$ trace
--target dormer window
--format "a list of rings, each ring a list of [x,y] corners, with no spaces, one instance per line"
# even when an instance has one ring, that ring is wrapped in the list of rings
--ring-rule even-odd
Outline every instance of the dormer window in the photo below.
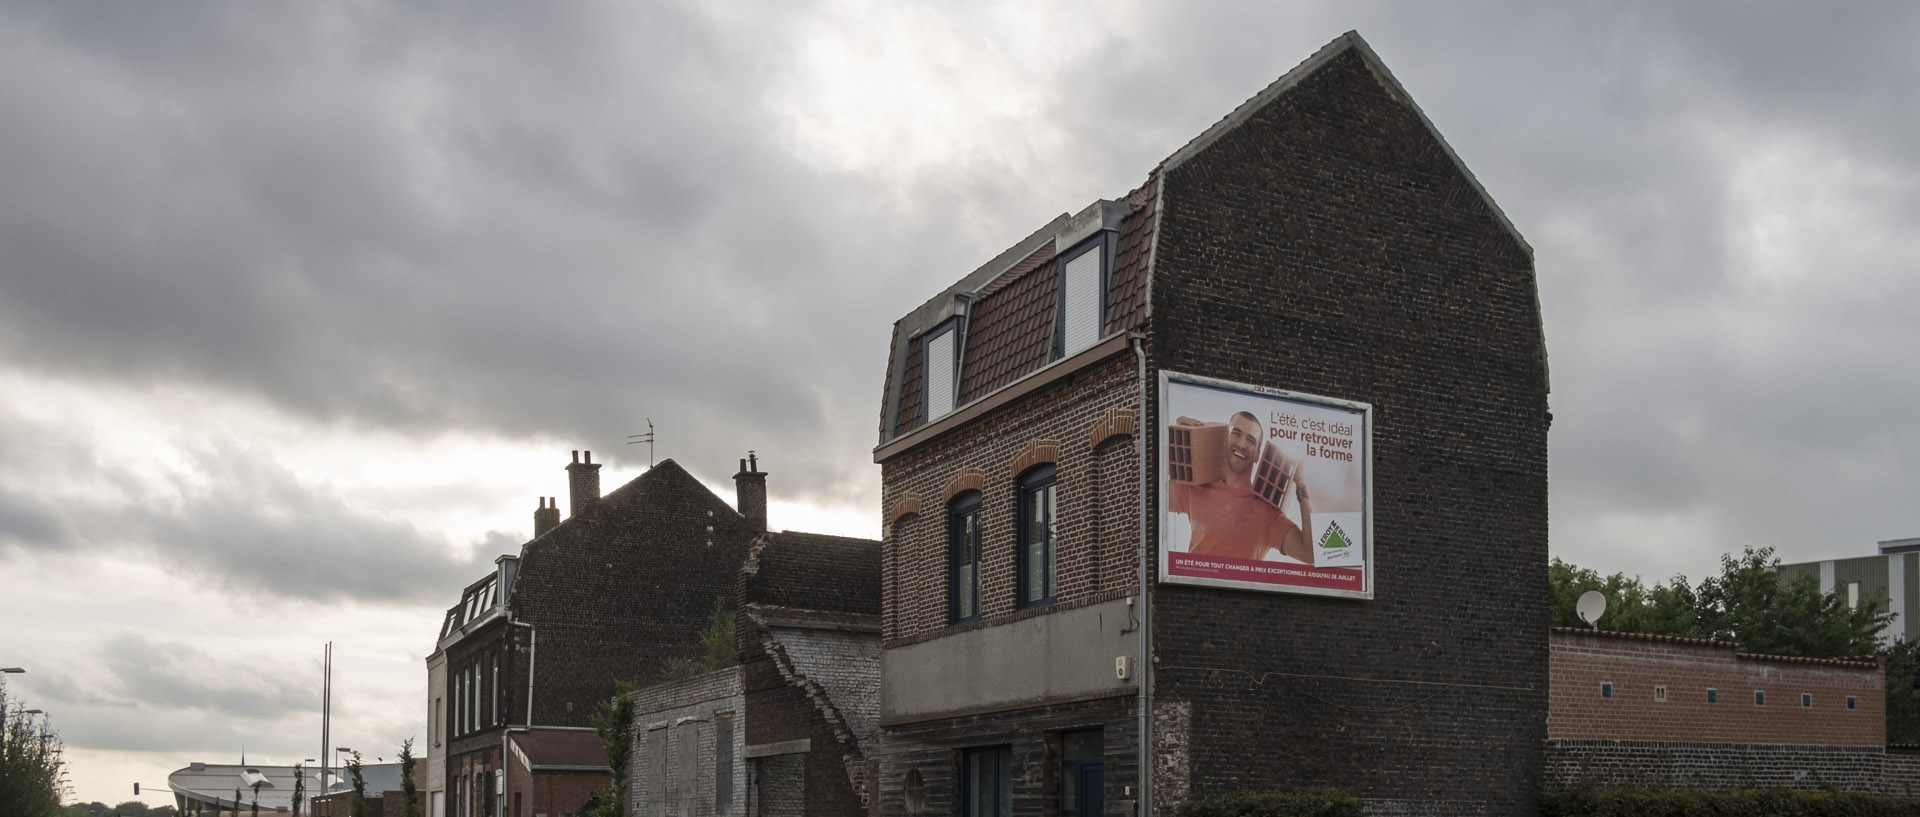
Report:
[[[1069,357],[1095,344],[1104,335],[1107,269],[1105,236],[1080,244],[1063,258],[1060,264],[1060,293],[1054,344],[1054,359]]]
[[[939,419],[952,412],[955,398],[956,360],[956,336],[955,325],[950,323],[928,337],[925,343],[926,357],[926,418],[929,423]]]

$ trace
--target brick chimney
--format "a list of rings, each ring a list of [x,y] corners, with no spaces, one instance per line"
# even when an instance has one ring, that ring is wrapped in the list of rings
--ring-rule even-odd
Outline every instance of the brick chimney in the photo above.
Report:
[[[767,531],[767,507],[766,474],[757,470],[757,457],[749,450],[749,457],[740,461],[740,471],[734,477],[737,487],[737,510],[743,515],[754,530]]]
[[[581,451],[575,450],[573,454],[573,462],[565,468],[569,472],[570,494],[570,517],[577,517],[600,497],[599,464],[592,463],[590,451],[585,452],[584,462]]]
[[[560,522],[559,510],[557,506],[557,498],[549,497],[540,497],[539,506],[534,516],[534,537],[536,538],[543,535],[557,526]]]

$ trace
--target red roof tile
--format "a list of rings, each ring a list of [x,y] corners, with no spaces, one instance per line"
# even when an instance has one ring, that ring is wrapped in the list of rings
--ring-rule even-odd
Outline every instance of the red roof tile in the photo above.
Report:
[[[969,321],[957,405],[963,405],[1047,364],[1051,353],[1058,282],[1057,265],[1048,251],[1049,258],[975,302]]]

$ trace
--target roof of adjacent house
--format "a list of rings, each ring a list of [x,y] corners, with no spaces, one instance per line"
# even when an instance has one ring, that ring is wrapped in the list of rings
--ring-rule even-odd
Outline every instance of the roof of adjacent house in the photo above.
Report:
[[[874,540],[780,531],[762,536],[750,551],[741,569],[745,592],[743,602],[752,606],[786,609],[789,615],[821,616],[831,614],[877,618],[880,613],[881,543]]]

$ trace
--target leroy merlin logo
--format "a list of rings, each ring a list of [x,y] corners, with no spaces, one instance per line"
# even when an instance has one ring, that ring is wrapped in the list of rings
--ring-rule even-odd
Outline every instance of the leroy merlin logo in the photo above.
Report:
[[[1336,549],[1350,547],[1351,543],[1337,522],[1329,522],[1328,528],[1317,545],[1323,549]]]

